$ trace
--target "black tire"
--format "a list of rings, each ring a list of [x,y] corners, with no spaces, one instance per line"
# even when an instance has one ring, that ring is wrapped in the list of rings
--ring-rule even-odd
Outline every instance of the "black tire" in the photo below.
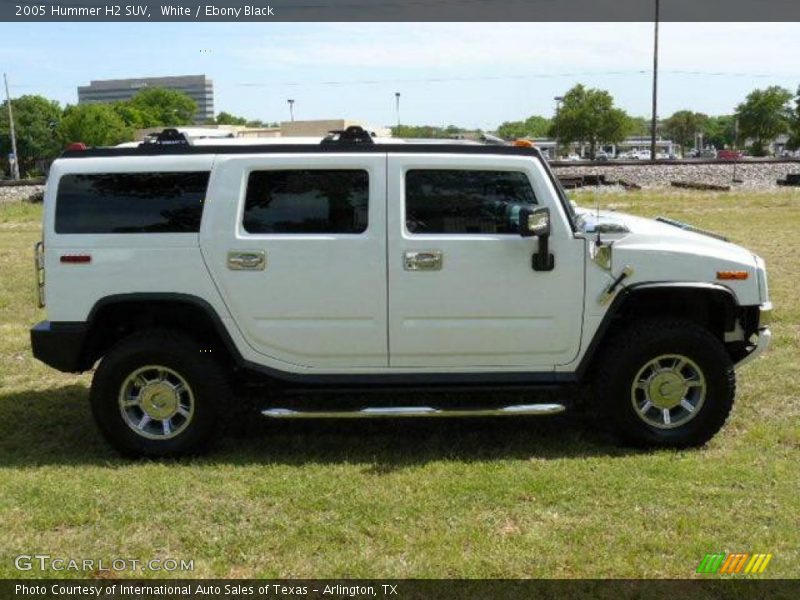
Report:
[[[198,454],[205,451],[219,429],[220,417],[231,396],[230,388],[224,371],[219,364],[203,351],[203,347],[182,332],[154,329],[134,333],[115,344],[102,360],[94,375],[90,396],[92,413],[103,436],[117,451],[128,457],[175,457]],[[173,437],[162,439],[151,439],[144,433],[137,433],[125,418],[133,420],[141,409],[130,409],[131,417],[124,417],[119,400],[123,384],[132,373],[151,365],[159,365],[176,374],[186,382],[190,391],[191,418],[175,416],[179,426],[174,429]],[[151,422],[149,428],[153,428],[167,419]],[[148,435],[160,435],[156,431]],[[176,399],[187,397],[176,395]],[[146,378],[152,377],[145,371]]]
[[[703,445],[722,428],[732,408],[735,394],[735,373],[731,359],[721,341],[707,330],[689,320],[675,319],[648,319],[637,322],[615,335],[604,347],[594,373],[595,414],[602,416],[611,430],[626,442],[635,446],[683,448]],[[665,355],[681,355],[694,363],[689,369],[698,367],[705,380],[705,393],[703,402],[696,411],[684,411],[678,407],[671,409],[689,420],[682,423],[676,419],[670,429],[653,426],[640,417],[634,405],[634,393],[640,407],[644,407],[643,392],[633,392],[632,387],[640,371],[651,361]],[[658,407],[645,412],[653,418],[653,411],[664,410]]]

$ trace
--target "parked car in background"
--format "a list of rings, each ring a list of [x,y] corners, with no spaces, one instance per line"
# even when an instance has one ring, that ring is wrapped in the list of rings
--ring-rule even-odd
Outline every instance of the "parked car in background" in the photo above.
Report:
[[[743,152],[736,150],[730,150],[724,149],[717,152],[717,158],[724,160],[741,160],[745,154]]]
[[[606,162],[612,159],[613,158],[610,154],[605,152],[606,151],[600,151],[595,154],[595,156],[594,160],[598,162]]]

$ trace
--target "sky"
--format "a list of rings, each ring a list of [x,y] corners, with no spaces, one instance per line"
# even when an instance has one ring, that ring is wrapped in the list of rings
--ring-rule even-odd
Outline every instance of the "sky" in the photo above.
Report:
[[[577,83],[609,90],[621,108],[633,115],[649,116],[651,100],[653,23],[270,23],[0,23],[0,70],[8,74],[12,95],[41,94],[65,104],[77,102],[77,87],[96,79],[207,74],[215,83],[215,109],[266,121],[289,120],[287,99],[294,99],[295,119],[348,118],[376,126],[395,124],[395,92],[401,92],[400,121],[406,124],[456,125],[491,130],[504,121],[522,119],[533,114],[553,116],[555,98]],[[659,117],[685,108],[710,114],[729,114],[753,88],[780,85],[795,91],[800,84],[800,23],[661,23],[660,42]]]

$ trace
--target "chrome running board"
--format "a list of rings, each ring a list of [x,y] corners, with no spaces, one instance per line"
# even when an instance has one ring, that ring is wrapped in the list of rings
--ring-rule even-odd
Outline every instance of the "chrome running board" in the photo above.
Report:
[[[565,410],[565,406],[560,404],[532,404],[528,405],[513,405],[499,408],[479,409],[467,409],[463,408],[449,409],[439,409],[425,406],[415,407],[369,407],[357,410],[329,411],[305,411],[282,408],[272,408],[263,410],[261,414],[266,417],[278,419],[327,418],[369,418],[392,417],[474,417],[524,415],[549,415],[561,413]]]

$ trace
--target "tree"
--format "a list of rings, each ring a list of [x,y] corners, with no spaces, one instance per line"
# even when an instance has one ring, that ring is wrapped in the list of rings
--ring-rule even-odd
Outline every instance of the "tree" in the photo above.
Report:
[[[467,131],[463,129],[452,125],[443,128],[438,126],[425,125],[421,126],[399,125],[391,128],[393,137],[402,138],[451,138]]]
[[[218,114],[214,122],[219,125],[231,125],[244,126],[248,124],[248,120],[246,118],[237,116],[223,111]]]
[[[132,130],[119,115],[112,105],[105,104],[80,104],[66,108],[62,119],[57,129],[57,135],[63,146],[73,142],[81,142],[91,146],[104,146],[113,145],[132,139]]]
[[[58,103],[37,95],[25,95],[11,101],[15,124],[19,169],[24,173],[35,167],[36,161],[55,158],[62,150],[53,133],[61,118],[61,109]],[[0,155],[4,161],[11,152],[10,132],[7,101],[0,105]]]
[[[607,91],[596,89],[587,89],[579,83],[565,94],[563,102],[554,119],[550,131],[550,135],[557,138],[561,143],[570,144],[576,142],[589,144],[590,158],[594,158],[598,144],[617,143],[625,139],[632,129],[631,118],[622,110],[614,107],[612,96]]]
[[[151,119],[140,109],[135,107],[128,101],[120,101],[110,105],[113,111],[120,117],[127,127],[134,129],[142,129],[147,127],[147,122]]]
[[[508,140],[524,138],[536,138],[545,137],[548,133],[551,124],[550,120],[544,117],[533,115],[522,121],[508,121],[503,123],[498,127],[497,132],[498,136]]]
[[[682,110],[675,113],[664,122],[664,128],[665,134],[680,145],[684,149],[694,145],[694,141],[698,133],[706,133],[709,121],[709,117],[702,113],[698,113],[687,110]]]
[[[746,97],[745,101],[737,106],[736,111],[742,136],[746,139],[752,139],[752,153],[758,156],[764,156],[767,152],[767,145],[777,136],[788,131],[791,118],[791,110],[788,104],[792,97],[791,92],[779,86],[771,86],[767,88],[754,90]]]
[[[791,114],[790,129],[790,136],[786,146],[791,150],[796,150],[800,149],[800,86],[798,88],[795,99],[795,106],[792,116]]]
[[[651,131],[651,119],[647,117],[630,117],[630,130],[628,135],[637,136],[649,136]]]
[[[728,147],[730,148],[738,145],[736,126],[736,117],[732,115],[709,116],[703,130],[705,143],[719,149]]]
[[[281,123],[265,121],[258,119],[250,120],[246,121],[246,127],[257,128],[279,128]]]
[[[137,93],[128,103],[130,107],[139,111],[143,122],[143,127],[177,126],[193,124],[198,104],[187,95],[181,92],[160,88],[147,88]]]

